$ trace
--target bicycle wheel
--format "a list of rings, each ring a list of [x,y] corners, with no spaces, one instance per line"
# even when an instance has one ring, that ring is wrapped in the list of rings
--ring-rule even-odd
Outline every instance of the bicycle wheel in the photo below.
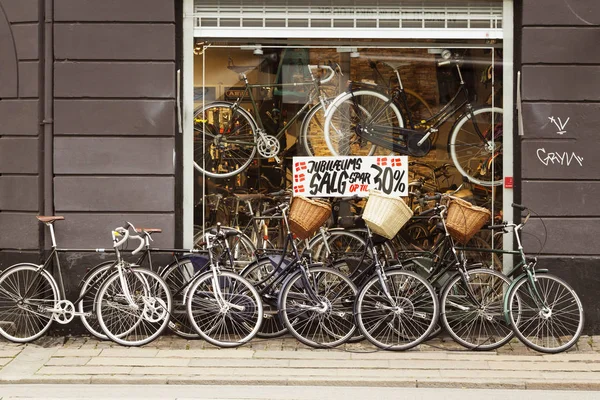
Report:
[[[442,323],[448,332],[456,342],[471,350],[491,350],[501,347],[514,336],[512,329],[504,319],[503,310],[503,300],[511,281],[504,275],[496,271],[488,269],[476,269],[467,271],[468,281],[464,281],[461,274],[457,274],[449,281],[440,298]]]
[[[257,128],[252,116],[241,107],[229,102],[214,102],[196,111],[194,115],[194,168],[212,178],[228,178],[236,175],[245,169],[252,161],[256,153],[256,134]]]
[[[292,275],[284,285],[279,298],[279,307],[281,319],[290,332],[301,342],[309,346],[317,348],[325,348],[334,347],[344,343],[352,337],[356,329],[354,322],[352,307],[357,291],[356,287],[343,273],[327,267],[308,267],[308,280],[304,279],[303,271],[299,271]]]
[[[241,275],[250,282],[261,294],[261,298],[263,306],[263,319],[260,327],[257,336],[263,338],[272,338],[281,336],[287,333],[287,329],[284,325],[279,316],[278,307],[278,299],[282,284],[282,280],[277,277],[273,272],[276,267],[270,259],[262,259],[248,267]]]
[[[168,326],[170,330],[179,336],[188,339],[199,338],[198,334],[190,322],[187,313],[185,301],[185,296],[188,292],[192,280],[196,273],[194,266],[189,259],[183,259],[166,267],[160,274],[170,290],[173,300],[173,308]]]
[[[356,133],[360,130],[371,130],[375,129],[383,131],[382,139],[388,135],[392,135],[393,128],[404,127],[402,115],[396,106],[392,103],[386,105],[389,99],[384,95],[375,91],[359,90],[340,96],[328,107],[324,133],[328,149],[335,156],[343,155],[362,156],[375,154],[377,149],[373,143],[361,137]],[[388,154],[392,151],[381,149],[380,154]]]
[[[98,321],[96,310],[96,300],[99,289],[104,281],[113,273],[110,270],[115,263],[114,261],[108,261],[95,267],[83,278],[79,295],[81,299],[77,305],[81,321],[85,328],[94,336],[102,340],[107,340],[108,338],[104,333]]]
[[[534,283],[526,275],[515,283],[512,289],[508,294],[507,305],[510,324],[516,335],[525,345],[537,351],[547,353],[557,353],[567,350],[575,344],[581,335],[584,323],[584,313],[580,299],[572,288],[560,278],[549,274],[541,273],[536,275]]]
[[[104,283],[98,292],[97,303],[97,311],[98,321],[107,337],[116,343],[126,346],[140,346],[148,343],[155,339],[167,327],[170,317],[172,302],[171,294],[166,283],[154,272],[138,267],[125,267],[122,272],[123,280],[127,290],[125,291],[118,271],[112,274]],[[127,297],[126,292],[130,294],[131,302]]]
[[[32,341],[42,336],[49,328],[53,320],[52,313],[48,310],[54,307],[60,298],[57,286],[50,274],[44,270],[40,270],[38,265],[23,263],[12,266],[0,274],[0,335],[12,342],[23,343]]]
[[[496,186],[502,184],[503,175],[502,162],[502,130],[503,109],[495,107],[484,107],[473,110],[472,115],[467,111],[455,124],[449,137],[448,151],[455,166],[460,173],[474,183],[486,186]]]
[[[365,250],[366,242],[364,238],[357,234],[348,231],[340,230],[330,230],[323,233],[324,234],[317,233],[315,237],[309,242],[309,250],[311,251],[312,261],[326,264],[330,264],[343,258],[359,259],[363,257]]]
[[[237,274],[229,271],[220,271],[216,279],[210,271],[198,277],[188,294],[187,305],[188,316],[192,325],[199,335],[211,344],[221,347],[235,347],[245,344],[255,336],[258,331],[263,319],[263,311],[261,299],[257,291],[248,281]]]
[[[412,272],[399,270],[386,271],[385,288],[377,275],[373,276],[361,289],[358,293],[354,308],[356,321],[359,329],[366,338],[377,347],[387,350],[404,350],[414,347],[429,337],[437,323],[439,314],[439,305],[437,296],[432,286],[424,279]]]

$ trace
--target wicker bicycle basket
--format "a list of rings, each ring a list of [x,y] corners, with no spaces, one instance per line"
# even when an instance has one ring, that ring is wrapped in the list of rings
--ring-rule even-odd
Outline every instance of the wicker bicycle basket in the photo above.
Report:
[[[409,221],[413,214],[413,212],[403,199],[398,197],[393,197],[377,191],[371,191],[366,205],[364,209],[362,218],[372,232],[390,239],[392,239],[405,224]]]
[[[446,226],[451,236],[458,241],[465,244],[480,230],[491,217],[491,213],[488,209],[472,205],[471,203],[457,198],[452,198],[449,203],[446,221]]]
[[[290,230],[300,239],[305,239],[313,235],[325,222],[331,214],[331,208],[330,204],[322,200],[310,199],[303,197],[294,197],[290,208],[289,219]]]

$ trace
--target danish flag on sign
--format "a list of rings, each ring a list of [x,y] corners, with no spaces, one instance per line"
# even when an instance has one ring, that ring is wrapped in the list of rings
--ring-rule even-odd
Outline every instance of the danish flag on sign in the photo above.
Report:
[[[402,162],[400,158],[393,158],[391,161],[391,163],[392,167],[397,166],[402,166]]]
[[[307,168],[306,162],[297,162],[295,165],[296,172],[297,171],[306,170]]]
[[[294,176],[294,179],[296,183],[301,182],[303,182],[305,179],[305,174],[301,174]]]
[[[387,166],[387,157],[377,157],[377,165],[380,166]]]
[[[304,185],[302,185],[294,187],[294,192],[297,193],[301,193],[305,192],[305,190]]]

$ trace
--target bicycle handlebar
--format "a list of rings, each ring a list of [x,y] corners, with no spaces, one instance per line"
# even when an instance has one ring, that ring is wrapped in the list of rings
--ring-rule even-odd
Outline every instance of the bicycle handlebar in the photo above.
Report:
[[[320,79],[320,83],[326,83],[330,81],[334,76],[336,72],[335,71],[331,66],[323,65],[317,65],[309,64],[308,67],[310,69],[320,69],[329,71],[329,75],[327,77]]]
[[[129,236],[129,230],[122,227],[119,227],[112,231],[113,241],[114,242],[113,247],[114,248],[120,247],[122,245],[128,240]],[[117,240],[117,235],[123,235],[123,239],[119,240]]]
[[[137,239],[141,242],[140,243],[138,247],[132,252],[132,256],[136,254],[144,248],[145,242],[144,238],[138,235],[133,235],[135,236],[130,236],[130,238]]]
[[[514,203],[513,203],[510,205],[514,208],[515,208],[519,209],[523,211],[529,209],[525,206],[520,204]]]

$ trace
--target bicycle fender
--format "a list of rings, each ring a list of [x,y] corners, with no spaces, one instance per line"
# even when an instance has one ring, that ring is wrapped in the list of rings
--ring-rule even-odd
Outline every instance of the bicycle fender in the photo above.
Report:
[[[83,283],[88,277],[97,270],[107,265],[111,265],[116,264],[116,260],[112,260],[110,261],[106,261],[96,265],[89,269],[86,273],[82,278],[78,285],[78,287],[80,290]]]
[[[328,114],[329,114],[332,107],[329,106],[334,103],[338,100],[347,95],[351,93],[348,91],[344,91],[334,98],[328,105],[324,113],[324,118],[327,118]]]
[[[469,113],[474,112],[480,109],[485,108],[492,108],[491,105],[483,105],[481,106],[475,107],[470,111],[466,111],[461,114],[458,118],[456,118],[454,123],[449,131],[447,146],[447,152],[450,153],[450,150],[452,133],[458,124],[463,118],[468,117]],[[500,107],[493,107],[496,108],[502,108]]]
[[[527,277],[527,273],[523,273],[516,277],[511,283],[507,289],[504,296],[503,305],[503,310],[505,322],[510,325],[510,318],[508,310],[508,295],[519,281]],[[539,269],[534,272],[537,274],[542,273],[548,273],[548,269]]]

